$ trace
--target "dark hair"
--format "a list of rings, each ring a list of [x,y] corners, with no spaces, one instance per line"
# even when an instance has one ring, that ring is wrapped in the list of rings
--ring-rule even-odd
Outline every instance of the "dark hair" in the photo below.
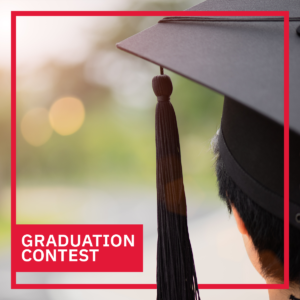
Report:
[[[219,149],[219,135],[218,132],[212,141],[212,145],[216,160],[215,165],[216,172],[219,189],[219,196],[226,202],[229,212],[231,213],[233,204],[244,223],[247,230],[259,255],[264,277],[276,279],[282,281],[283,277],[284,248],[283,237],[283,221],[262,208],[250,199],[235,183],[227,173]],[[290,242],[289,249],[290,260],[289,271],[290,282],[300,285],[300,231],[290,225],[290,234],[289,238]]]

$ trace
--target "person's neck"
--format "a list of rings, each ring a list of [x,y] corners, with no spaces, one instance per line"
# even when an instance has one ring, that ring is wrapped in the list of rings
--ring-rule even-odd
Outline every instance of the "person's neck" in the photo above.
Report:
[[[272,289],[268,290],[269,294],[269,300],[289,300],[294,298],[290,298],[292,294],[295,298],[293,299],[300,299],[300,287],[298,286],[292,285],[291,284],[289,289]],[[269,284],[278,284],[278,282],[270,281],[267,280],[266,283]]]

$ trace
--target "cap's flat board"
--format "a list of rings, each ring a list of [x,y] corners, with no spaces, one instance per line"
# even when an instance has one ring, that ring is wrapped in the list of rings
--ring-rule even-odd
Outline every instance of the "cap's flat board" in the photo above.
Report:
[[[290,17],[299,17],[300,1],[298,0],[238,0],[206,0],[188,9],[188,11],[290,11]]]
[[[283,125],[284,65],[283,67],[284,48],[283,44],[284,40],[283,22],[215,22],[199,22],[197,23],[161,23],[154,26],[121,42],[117,46],[121,49],[157,64],[232,98],[268,116]],[[296,29],[300,24],[300,22],[290,22],[290,127],[300,134],[300,38],[296,33]],[[208,0],[190,9],[192,10],[284,10],[291,9],[291,15],[300,17],[300,1],[272,0],[266,1]]]

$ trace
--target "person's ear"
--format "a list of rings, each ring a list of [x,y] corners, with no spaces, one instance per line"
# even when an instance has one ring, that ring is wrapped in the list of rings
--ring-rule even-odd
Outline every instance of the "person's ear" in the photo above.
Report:
[[[249,235],[244,223],[238,212],[234,206],[232,204],[232,211],[237,224],[238,230],[239,230],[241,234],[245,235]]]

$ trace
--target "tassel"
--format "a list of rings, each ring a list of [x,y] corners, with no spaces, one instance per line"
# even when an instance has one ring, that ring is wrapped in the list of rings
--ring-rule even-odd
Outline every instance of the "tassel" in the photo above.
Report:
[[[200,300],[199,292],[192,250],[189,238],[187,223],[187,215],[186,202],[183,181],[179,137],[175,112],[172,105],[169,100],[173,90],[172,82],[169,76],[163,75],[163,71],[161,67],[161,75],[153,78],[152,84],[154,92],[158,100],[155,119],[156,143],[157,208],[158,228],[157,261],[157,300]]]

